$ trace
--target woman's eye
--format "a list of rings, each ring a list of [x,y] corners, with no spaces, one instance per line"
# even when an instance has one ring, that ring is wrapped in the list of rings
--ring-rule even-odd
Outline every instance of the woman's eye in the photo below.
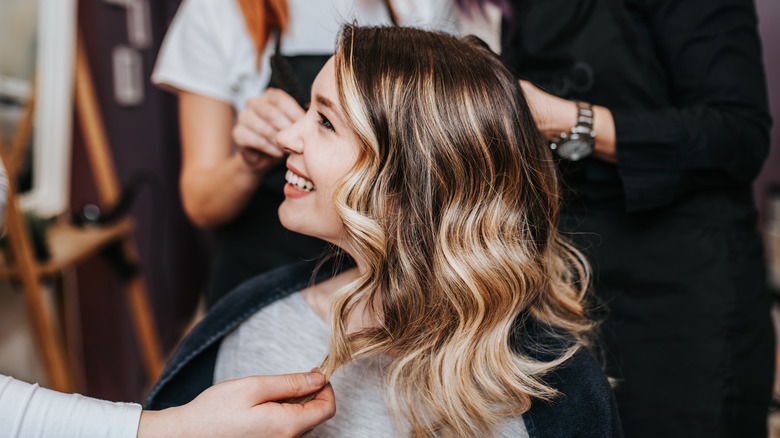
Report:
[[[333,126],[329,120],[321,113],[318,112],[318,113],[320,117],[320,124],[327,129],[331,131],[335,132],[335,130]]]

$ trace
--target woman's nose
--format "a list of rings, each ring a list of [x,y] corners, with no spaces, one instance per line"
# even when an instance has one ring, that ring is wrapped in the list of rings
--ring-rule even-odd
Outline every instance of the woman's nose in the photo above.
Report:
[[[306,117],[304,117],[286,128],[283,129],[277,134],[276,139],[277,145],[288,153],[296,153],[300,154],[302,151],[303,142],[300,134],[301,130],[302,124]]]

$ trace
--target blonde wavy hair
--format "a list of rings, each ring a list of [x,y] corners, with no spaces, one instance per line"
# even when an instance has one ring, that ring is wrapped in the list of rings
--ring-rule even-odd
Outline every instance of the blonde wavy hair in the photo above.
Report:
[[[559,210],[558,186],[551,154],[535,124],[517,79],[492,52],[475,39],[460,40],[445,34],[400,27],[358,27],[350,24],[342,29],[335,61],[339,97],[346,116],[361,142],[358,161],[334,194],[334,202],[345,228],[351,251],[367,264],[361,276],[336,294],[331,310],[331,346],[321,369],[327,376],[344,364],[366,355],[387,354],[393,358],[386,375],[387,398],[399,432],[416,436],[489,436],[507,416],[523,414],[530,408],[532,399],[551,399],[557,392],[545,384],[543,376],[575,353],[592,327],[583,306],[589,272],[583,257],[564,240],[557,230]],[[516,344],[529,317],[572,334],[570,346],[549,363],[534,359]],[[375,324],[354,333],[347,333],[347,321],[365,304]]]

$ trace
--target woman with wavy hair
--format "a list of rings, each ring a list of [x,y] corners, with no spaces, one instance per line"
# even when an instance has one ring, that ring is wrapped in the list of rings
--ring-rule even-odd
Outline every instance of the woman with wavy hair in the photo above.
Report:
[[[302,117],[312,80],[333,53],[333,42],[343,22],[353,20],[373,25],[394,24],[422,26],[453,32],[458,31],[454,5],[447,0],[405,1],[375,0],[184,0],[165,37],[152,77],[154,83],[177,94],[179,104],[179,122],[181,134],[181,172],[179,185],[184,211],[196,226],[215,230],[216,237],[208,285],[205,289],[206,307],[210,307],[243,281],[274,268],[317,256],[326,246],[325,242],[287,230],[279,223],[276,211],[284,198],[284,151],[275,141],[276,134]]]
[[[211,383],[253,374],[279,374],[318,366],[334,385],[338,409],[335,417],[312,430],[311,436],[436,436],[459,437],[506,436],[619,436],[621,432],[609,384],[585,346],[593,325],[584,312],[589,269],[583,259],[558,233],[558,189],[553,162],[515,77],[492,52],[476,40],[406,28],[345,26],[342,31],[338,51],[314,80],[310,106],[302,119],[280,133],[277,141],[289,154],[285,200],[279,209],[280,220],[288,229],[329,241],[337,251],[328,264],[305,263],[283,268],[246,282],[216,306],[181,346],[148,399],[147,407],[157,409],[184,403]]]

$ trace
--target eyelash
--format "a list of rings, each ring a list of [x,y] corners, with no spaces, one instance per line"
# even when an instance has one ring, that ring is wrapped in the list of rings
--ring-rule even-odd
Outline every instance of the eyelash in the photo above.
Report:
[[[335,132],[335,130],[332,124],[323,114],[318,112],[318,113],[320,117],[320,125],[329,130]]]

